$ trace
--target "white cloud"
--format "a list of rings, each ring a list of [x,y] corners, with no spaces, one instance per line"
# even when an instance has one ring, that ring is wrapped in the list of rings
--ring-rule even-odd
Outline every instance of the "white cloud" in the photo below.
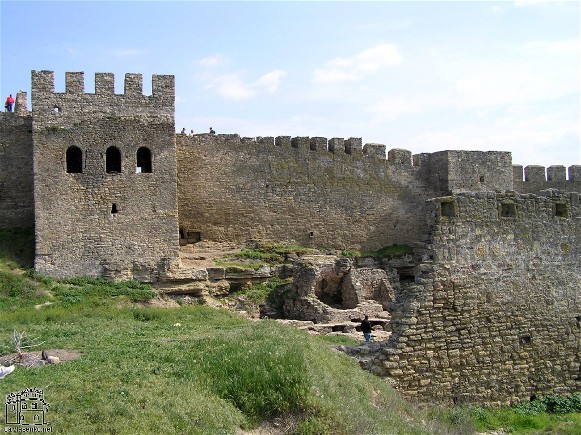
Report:
[[[278,89],[282,78],[288,74],[284,71],[280,70],[275,70],[263,75],[254,83],[254,87],[258,89],[263,89],[267,92],[271,94],[275,93]]]
[[[524,45],[526,49],[552,54],[578,55],[580,48],[580,44],[579,40],[567,40],[565,41],[529,41]]]
[[[427,109],[427,105],[423,99],[418,97],[399,95],[400,96],[385,97],[370,105],[367,110],[373,114],[376,121],[382,121],[386,120],[391,121],[404,114],[416,114]]]
[[[401,64],[403,59],[396,46],[392,44],[381,44],[365,50],[354,56],[346,58],[341,57],[333,59],[327,62],[325,66],[314,71],[313,80],[316,83],[336,83],[360,80],[371,74],[375,73],[381,69]]]
[[[215,77],[210,84],[206,85],[206,89],[210,89],[216,91],[217,94],[227,99],[236,100],[244,100],[252,97],[257,93],[254,89],[243,82],[241,78],[236,74],[232,73]]]
[[[238,73],[228,73],[213,77],[207,76],[203,77],[210,82],[205,87],[205,89],[212,90],[222,97],[226,99],[238,101],[249,99],[257,95],[261,92],[266,92],[272,94],[278,90],[282,79],[287,73],[281,70],[275,70],[261,76],[255,81],[251,83],[246,82]]]

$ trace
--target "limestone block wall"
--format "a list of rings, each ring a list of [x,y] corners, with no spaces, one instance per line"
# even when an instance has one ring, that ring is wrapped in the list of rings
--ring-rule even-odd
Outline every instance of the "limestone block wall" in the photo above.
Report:
[[[512,158],[510,152],[487,151],[444,151],[436,154],[444,154],[446,158],[447,191],[451,193],[464,192],[471,192],[494,191],[512,190],[513,186],[512,167]]]
[[[32,136],[32,117],[28,115],[22,116],[16,113],[0,112],[0,123],[1,127],[0,142],[0,229],[19,228],[32,228],[34,224],[33,185],[33,176],[32,153],[33,149]]]
[[[424,216],[427,211],[426,198],[437,196],[440,191],[428,181],[428,166],[413,166],[411,152],[397,149],[385,159],[385,145],[369,144],[362,148],[360,139],[291,138],[287,137],[248,139],[233,135],[177,135],[179,222],[184,231],[199,231],[202,240],[229,241],[243,241],[254,239],[294,242],[304,246],[334,248],[373,249],[394,243],[409,243],[422,238],[427,229]]]
[[[36,271],[55,277],[85,276],[155,281],[161,269],[170,265],[178,259],[178,240],[174,108],[174,76],[153,76],[153,96],[143,96],[141,75],[129,74],[125,76],[125,94],[114,94],[113,74],[96,74],[96,93],[85,93],[83,73],[66,73],[66,93],[55,93],[53,72],[47,71],[34,71],[32,85],[34,157],[34,183],[36,234]]]
[[[446,402],[472,402],[496,404],[528,400],[531,396],[581,391],[581,261],[581,196],[577,193],[562,193],[548,190],[539,195],[510,193],[487,193],[463,194],[431,200],[433,225],[431,240],[417,252],[420,262],[416,269],[415,283],[402,287],[391,310],[393,336],[375,350],[369,367],[375,372],[393,379],[396,386],[409,397]]]

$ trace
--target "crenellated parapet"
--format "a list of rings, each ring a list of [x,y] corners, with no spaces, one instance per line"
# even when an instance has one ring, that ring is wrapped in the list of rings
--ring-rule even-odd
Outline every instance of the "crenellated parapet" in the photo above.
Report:
[[[340,138],[310,137],[306,136],[296,137],[289,136],[241,137],[236,134],[223,134],[213,135],[205,133],[191,136],[180,134],[175,135],[179,141],[187,141],[194,136],[198,140],[225,142],[235,146],[239,144],[249,146],[258,145],[270,147],[274,158],[277,154],[277,150],[294,149],[302,151],[319,152],[340,155],[347,155],[356,158],[372,158],[386,161],[390,163],[406,166],[416,166],[429,165],[429,159],[413,156],[411,151],[403,149],[392,149],[386,152],[386,145],[369,142],[362,146],[362,138]]]
[[[566,191],[581,192],[581,165],[573,165],[568,168],[562,165],[554,165],[547,167],[536,165],[531,165],[524,167],[521,165],[513,165],[513,178],[514,190],[525,193],[534,193],[548,188],[558,189]]]
[[[65,118],[102,115],[115,116],[134,116],[143,115],[163,117],[173,120],[174,114],[175,92],[175,79],[173,75],[153,75],[152,82],[152,95],[148,96],[143,94],[143,78],[141,74],[126,73],[124,81],[124,94],[115,94],[115,82],[113,73],[95,73],[95,93],[87,93],[85,89],[84,72],[65,72],[65,93],[55,92],[54,83],[54,71],[32,71],[32,104],[35,117],[57,117]]]
[[[177,214],[174,104],[175,84],[173,76],[153,76],[152,95],[143,95],[143,79],[141,74],[125,74],[124,93],[116,95],[113,73],[96,73],[94,94],[85,91],[84,72],[66,72],[66,90],[62,93],[54,91],[54,75],[52,71],[32,71],[32,157],[28,163],[34,170],[34,223],[36,239],[35,271],[55,277],[88,276],[115,279],[134,279],[151,282],[157,281],[160,270],[177,260],[179,244]]]

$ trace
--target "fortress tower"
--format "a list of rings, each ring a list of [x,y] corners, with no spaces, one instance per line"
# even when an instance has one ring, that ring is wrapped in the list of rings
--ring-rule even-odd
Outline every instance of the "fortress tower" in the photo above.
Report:
[[[66,92],[54,93],[54,75],[52,71],[32,71],[34,198],[36,249],[35,269],[40,273],[56,277],[86,276],[119,279],[136,279],[147,282],[155,281],[160,271],[178,259],[177,189],[174,112],[175,86],[174,76],[153,75],[152,96],[144,96],[142,90],[142,75],[126,73],[124,94],[114,94],[114,74],[98,73],[95,77],[95,93],[85,93],[83,72],[66,73]]]

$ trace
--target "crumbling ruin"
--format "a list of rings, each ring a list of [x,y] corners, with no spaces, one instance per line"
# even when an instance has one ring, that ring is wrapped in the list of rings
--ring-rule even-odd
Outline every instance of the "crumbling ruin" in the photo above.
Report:
[[[83,73],[66,73],[66,92],[55,92],[53,71],[32,71],[32,111],[28,111],[26,93],[18,92],[14,113],[0,113],[0,228],[35,228],[37,272],[58,278],[84,275],[114,279],[135,279],[179,292],[209,285],[214,293],[228,292],[232,282],[268,278],[273,271],[259,271],[255,277],[230,276],[222,269],[184,269],[178,247],[207,242],[242,244],[250,239],[340,250],[373,250],[396,243],[414,247],[412,256],[382,264],[357,264],[346,258],[314,257],[296,265],[296,279],[284,304],[285,315],[310,321],[353,321],[363,313],[390,320],[392,334],[388,341],[346,351],[361,358],[363,366],[390,379],[403,393],[421,400],[497,403],[525,400],[534,395],[580,391],[581,257],[581,166],[513,166],[509,152],[449,151],[418,154],[377,144],[363,144],[360,138],[278,137],[241,138],[237,135],[175,134],[174,76],[153,76],[152,96],[143,95],[141,74],[126,74],[124,94],[115,94],[113,74],[97,73],[94,93],[85,92]]]

